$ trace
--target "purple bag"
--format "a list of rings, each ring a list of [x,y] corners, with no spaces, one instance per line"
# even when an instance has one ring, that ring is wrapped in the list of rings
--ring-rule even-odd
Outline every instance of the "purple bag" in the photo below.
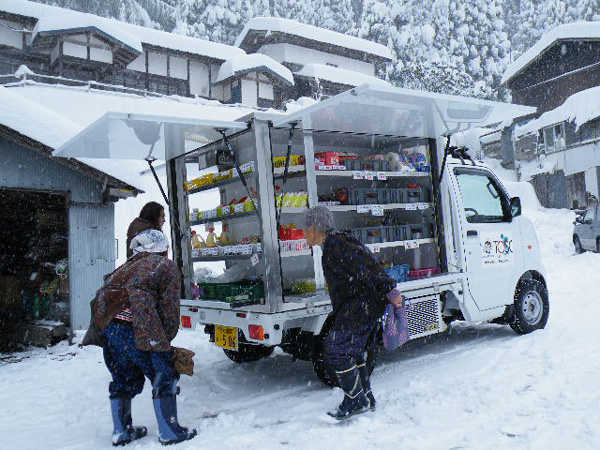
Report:
[[[396,307],[389,302],[386,307],[383,324],[383,343],[385,348],[390,351],[395,349],[407,342],[409,339],[408,326],[405,301],[403,299],[401,307]]]

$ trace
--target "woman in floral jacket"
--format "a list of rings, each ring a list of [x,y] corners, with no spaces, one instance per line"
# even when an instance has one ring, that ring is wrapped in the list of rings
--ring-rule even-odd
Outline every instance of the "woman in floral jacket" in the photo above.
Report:
[[[127,262],[108,275],[93,304],[93,312],[96,325],[103,333],[103,348],[105,363],[112,376],[109,388],[114,429],[113,434],[113,445],[122,445],[146,435],[146,427],[133,427],[131,417],[131,399],[142,392],[145,376],[151,381],[154,407],[158,423],[160,442],[166,445],[193,438],[196,434],[196,429],[189,430],[178,424],[176,405],[177,383],[180,375],[173,368],[171,342],[178,332],[181,276],[176,264],[167,258],[168,244],[164,234],[156,230],[145,230],[132,239],[131,247],[134,254]]]

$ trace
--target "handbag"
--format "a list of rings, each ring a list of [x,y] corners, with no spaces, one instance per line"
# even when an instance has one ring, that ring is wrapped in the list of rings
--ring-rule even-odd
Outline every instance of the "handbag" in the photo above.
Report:
[[[383,343],[385,348],[391,351],[401,346],[409,340],[409,334],[405,303],[403,298],[402,305],[396,308],[393,304],[389,303],[386,307],[383,324]]]
[[[184,374],[189,376],[193,375],[194,364],[193,357],[195,356],[195,352],[191,351],[191,350],[179,347],[172,347],[173,353],[172,359],[174,366],[175,371],[180,374]]]

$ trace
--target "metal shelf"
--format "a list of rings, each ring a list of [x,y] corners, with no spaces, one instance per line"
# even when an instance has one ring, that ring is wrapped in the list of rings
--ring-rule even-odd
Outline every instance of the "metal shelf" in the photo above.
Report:
[[[206,256],[192,257],[192,262],[202,262],[221,261],[236,260],[249,259],[253,255],[241,254],[235,254],[233,255],[219,255],[215,256],[209,255]]]
[[[311,255],[312,251],[309,247],[309,249],[290,251],[281,252],[281,256],[282,258],[289,257],[298,256]]]
[[[420,239],[401,241],[388,242],[371,244],[364,244],[372,250],[377,247],[382,248],[402,247],[403,245],[407,249],[415,248],[422,244],[434,243],[437,241],[433,238],[423,238],[425,239]]]
[[[246,212],[233,214],[228,214],[228,215],[205,219],[195,221],[191,221],[189,225],[191,226],[214,222],[218,222],[238,219],[247,217],[252,216],[257,214],[256,210]]]
[[[305,165],[296,165],[292,166],[288,166],[288,176],[294,174],[299,174],[305,172]],[[282,177],[284,173],[285,167],[276,167],[278,168],[274,168],[274,172],[275,178],[277,178]]]
[[[329,206],[325,205],[326,208],[333,212],[346,212],[351,211],[355,212],[361,207],[382,206],[384,210],[402,209],[409,210],[424,210],[429,208],[433,205],[431,203],[423,202],[417,203],[397,203],[389,204],[367,205],[331,205]]]
[[[355,173],[359,173],[363,175],[363,180],[366,180],[365,175],[369,173],[373,174],[373,180],[368,181],[377,181],[378,174],[384,174],[387,178],[420,177],[428,177],[431,175],[430,172],[394,172],[372,171],[355,171],[351,170],[343,171],[332,171],[316,170],[315,172],[316,176],[344,177],[349,177],[353,178]],[[386,181],[384,180],[378,180],[381,181]]]

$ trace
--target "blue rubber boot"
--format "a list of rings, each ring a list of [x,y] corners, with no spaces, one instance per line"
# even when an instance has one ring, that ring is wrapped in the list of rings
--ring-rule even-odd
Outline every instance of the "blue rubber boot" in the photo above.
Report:
[[[153,402],[158,424],[159,442],[163,445],[169,445],[192,439],[197,433],[197,429],[188,429],[179,425],[177,416],[176,395],[159,398],[154,398]]]
[[[130,443],[131,441],[139,439],[147,435],[147,431],[146,427],[132,427],[131,408],[131,399],[111,399],[111,413],[113,421],[113,429],[112,440],[113,446],[121,446]]]
[[[370,403],[364,393],[357,365],[353,366],[345,370],[336,371],[336,375],[340,386],[345,393],[343,401],[338,407],[336,411],[328,412],[329,415],[338,420],[344,420],[354,415],[363,413],[368,411],[370,407]]]
[[[363,389],[365,395],[369,401],[370,408],[373,412],[376,408],[376,401],[372,392],[370,381],[370,376],[368,370],[366,366],[366,362],[359,362],[357,366]]]

